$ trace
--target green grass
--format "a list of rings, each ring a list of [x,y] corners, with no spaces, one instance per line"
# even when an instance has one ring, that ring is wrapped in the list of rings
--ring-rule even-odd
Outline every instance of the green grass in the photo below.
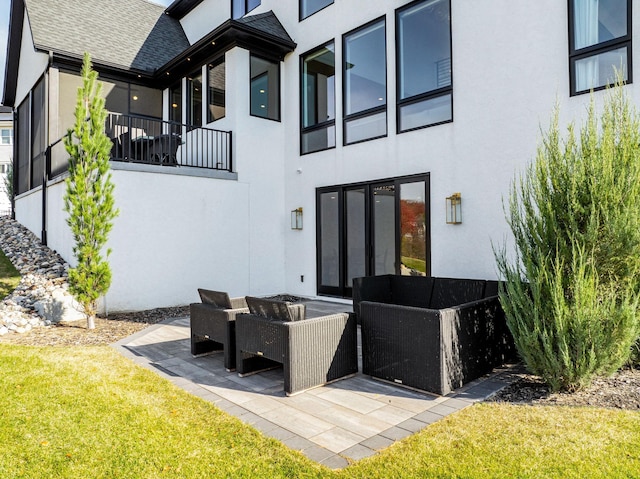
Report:
[[[421,259],[413,258],[405,256],[401,256],[401,262],[407,267],[420,272],[426,273],[426,261]]]
[[[640,477],[640,413],[586,408],[521,407],[497,404],[476,405],[441,421],[369,458],[338,472],[324,468],[217,409],[212,405],[183,391],[149,371],[135,365],[109,347],[63,348],[40,348],[0,344],[0,389],[2,393],[3,412],[0,416],[0,478],[193,478],[218,477],[227,478],[491,478],[496,477],[541,478],[617,478]]]
[[[17,286],[20,281],[20,277],[19,273],[1,250],[0,253],[0,299],[2,299],[9,295]]]

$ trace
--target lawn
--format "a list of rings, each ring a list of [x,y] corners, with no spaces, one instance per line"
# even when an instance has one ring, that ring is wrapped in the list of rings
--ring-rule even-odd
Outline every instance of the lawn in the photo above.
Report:
[[[463,410],[390,447],[374,457],[361,461],[341,471],[330,471],[219,410],[214,406],[185,392],[151,372],[135,365],[109,347],[56,347],[40,348],[0,344],[0,386],[4,411],[0,417],[0,478],[203,478],[207,477],[238,478],[491,478],[496,477],[541,478],[617,478],[640,477],[640,412],[579,408],[540,407],[481,404]]]
[[[0,299],[4,298],[12,292],[16,288],[20,281],[20,277],[19,273],[1,250],[0,251]]]

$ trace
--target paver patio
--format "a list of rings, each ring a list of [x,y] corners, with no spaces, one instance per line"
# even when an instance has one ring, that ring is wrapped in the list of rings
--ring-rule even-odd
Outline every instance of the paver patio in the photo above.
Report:
[[[341,468],[354,461],[373,455],[378,451],[444,417],[474,403],[485,399],[505,386],[512,380],[511,368],[506,368],[468,384],[445,397],[410,390],[372,379],[359,373],[351,377],[289,397],[284,394],[282,369],[274,369],[243,378],[224,369],[222,353],[193,358],[190,352],[190,332],[189,317],[166,320],[120,341],[114,345],[123,355],[163,376],[190,393],[213,403],[222,410],[253,426],[267,436],[280,440],[286,445],[331,468]],[[329,314],[351,310],[350,304],[311,300],[306,302],[307,310],[316,313]]]

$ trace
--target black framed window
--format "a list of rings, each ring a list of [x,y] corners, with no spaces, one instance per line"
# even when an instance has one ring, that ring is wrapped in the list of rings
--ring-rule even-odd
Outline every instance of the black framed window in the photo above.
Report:
[[[569,37],[570,51],[569,62],[570,66],[571,96],[604,88],[615,83],[617,70],[626,82],[631,83],[631,12],[632,0],[569,0]]]
[[[182,83],[181,81],[169,88],[169,120],[178,123],[182,123]]]
[[[261,5],[261,0],[232,0],[232,18],[235,19],[240,18],[251,11],[257,7]]]
[[[207,80],[208,98],[207,119],[208,123],[221,119],[225,116],[225,82],[226,74],[224,57],[214,62],[210,63],[207,67],[208,76]]]
[[[422,0],[410,4],[396,11],[397,98],[398,98],[397,129],[398,133],[453,121],[453,106],[450,0]]]
[[[345,145],[387,136],[387,102],[386,79],[386,26],[384,18],[370,23],[356,30],[344,35],[343,40],[344,59],[343,63],[344,143]]]
[[[202,126],[202,74],[201,70],[199,70],[187,78],[187,82],[186,115],[187,124],[191,127],[198,127]]]
[[[309,153],[335,147],[335,44],[332,42],[301,56],[301,154]]]
[[[251,55],[250,62],[250,115],[278,121],[280,120],[280,67],[278,63]]]
[[[300,0],[300,12],[299,16],[300,20],[302,20],[315,13],[334,3],[334,0]]]

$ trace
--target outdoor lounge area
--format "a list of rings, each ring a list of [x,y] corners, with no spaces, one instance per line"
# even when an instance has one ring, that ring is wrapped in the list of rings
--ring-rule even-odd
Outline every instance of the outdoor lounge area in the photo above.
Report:
[[[311,459],[332,468],[343,468],[353,461],[368,457],[450,414],[486,398],[501,389],[515,379],[512,368],[499,369],[490,374],[468,383],[463,387],[449,394],[441,396],[415,391],[374,379],[362,373],[362,350],[360,336],[360,326],[356,328],[358,372],[342,379],[289,396],[285,392],[283,368],[270,369],[243,377],[225,367],[225,350],[205,355],[193,356],[191,349],[191,327],[189,317],[184,317],[159,323],[114,345],[123,354],[134,362],[150,369],[189,392],[211,402],[224,411],[253,426],[267,436],[277,439]],[[315,317],[330,316],[353,311],[350,302],[336,302],[307,298],[304,302],[306,315]]]

